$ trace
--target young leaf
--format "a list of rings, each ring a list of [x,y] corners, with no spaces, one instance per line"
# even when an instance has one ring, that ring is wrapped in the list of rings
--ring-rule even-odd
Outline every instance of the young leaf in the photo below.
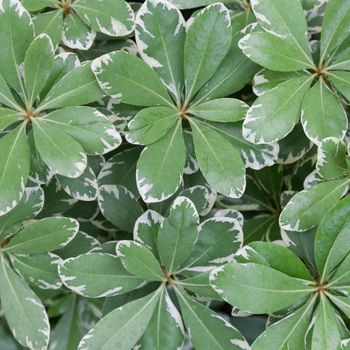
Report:
[[[126,36],[132,32],[134,28],[134,14],[132,9],[126,1],[122,0],[105,0],[98,3],[94,0],[82,0],[72,4],[72,7],[85,23],[94,30],[110,36],[117,36],[122,37]]]
[[[210,277],[210,282],[212,286],[227,302],[243,311],[259,314],[274,312],[290,306],[292,304],[301,300],[312,293],[313,289],[309,287],[302,281],[291,277],[267,266],[253,263],[243,264],[234,263],[225,265],[214,270]]]
[[[52,218],[45,218],[31,224],[23,229],[5,246],[4,251],[13,254],[37,254],[49,252],[63,247],[70,242],[78,231],[79,224],[75,219],[59,217],[54,217]]]
[[[159,252],[161,259],[167,270],[169,276],[178,269],[179,266],[191,255],[198,236],[198,230],[197,226],[199,221],[198,213],[193,203],[187,197],[177,197],[171,207],[169,212],[169,216],[163,221],[158,233],[158,242]]]
[[[56,173],[66,177],[75,178],[79,177],[84,171],[87,165],[87,158],[81,145],[70,136],[67,135],[55,126],[41,118],[34,120],[33,125],[35,145],[43,161]]]
[[[31,290],[21,278],[16,274],[12,270],[8,265],[3,256],[0,258],[0,289],[1,305],[8,324],[16,340],[23,346],[33,350],[43,350],[47,348],[49,342],[50,326],[48,318],[45,309],[40,300]]]
[[[325,280],[332,272],[343,260],[348,254],[350,250],[347,244],[349,232],[350,232],[350,223],[349,219],[350,215],[350,197],[346,197],[338,203],[325,215],[320,224],[317,231],[315,241],[315,258],[319,273],[322,274],[321,280]]]
[[[310,188],[297,193],[284,208],[280,216],[279,221],[281,228],[287,231],[296,231],[300,232],[309,230],[318,225],[323,217],[330,208],[337,203],[339,199],[343,196],[347,189],[348,183],[348,179],[344,179],[340,180],[334,180],[320,183]]]
[[[238,198],[242,196],[245,188],[245,170],[244,165],[239,153],[236,150],[228,141],[215,130],[198,120],[189,119],[192,131],[195,150],[196,155],[201,171],[211,187],[224,195],[234,198]]]
[[[151,251],[146,247],[139,243],[125,240],[126,241],[119,241],[116,248],[117,256],[119,256],[126,270],[130,273],[141,278],[152,281],[163,281],[164,279],[163,273],[161,267],[159,263],[156,259]]]
[[[102,253],[89,253],[65,260],[59,267],[59,275],[64,285],[75,293],[90,298],[95,298],[110,297],[131,291],[139,287],[145,281],[132,275],[126,271],[120,259],[114,255]]]
[[[27,50],[24,62],[24,79],[27,95],[28,93],[28,102],[30,106],[33,103],[44,87],[49,77],[54,64],[54,48],[50,38],[45,34],[41,34],[35,38]]]
[[[112,97],[119,97],[125,103],[140,106],[153,106],[160,105],[169,107],[173,107],[170,97],[160,79],[153,69],[139,58],[131,54],[121,51],[117,51],[102,56],[93,61],[92,65],[92,69],[96,76],[98,82],[105,93]]]
[[[84,336],[79,345],[78,350],[107,350],[111,349],[126,350],[130,350],[142,336],[146,329],[152,317],[154,311],[159,301],[161,289],[159,289],[147,296],[131,302],[110,312],[100,320],[92,330],[91,330]]]
[[[334,137],[342,139],[345,135],[348,125],[348,121],[346,113],[338,97],[329,89],[322,79],[316,83],[306,94],[302,104],[301,121],[305,132],[309,139],[318,145],[323,138],[330,137]]]
[[[249,141],[255,143],[270,143],[278,141],[282,139],[290,133],[298,121],[300,116],[301,106],[302,101],[310,86],[312,81],[310,76],[305,75],[300,77],[294,78],[280,84],[274,89],[268,91],[263,95],[258,98],[250,108],[243,125],[243,136]],[[275,126],[272,129],[271,125]]]
[[[186,33],[185,21],[180,11],[175,7],[164,1],[160,1],[156,2],[148,0],[143,4],[138,12],[135,23],[136,27],[135,34],[136,42],[143,60],[158,73],[168,90],[175,98],[178,103],[180,102],[184,81],[183,63],[184,59],[184,45]]]
[[[178,121],[168,132],[167,134],[156,142],[146,147],[141,154],[137,164],[136,176],[138,189],[144,201],[148,203],[153,203],[163,201],[173,195],[179,187],[182,181],[182,176],[186,158],[186,151],[181,128],[181,121]]]
[[[186,99],[185,104],[187,104],[201,87],[211,78],[229,50],[232,38],[230,13],[223,4],[215,3],[201,10],[194,18],[187,31],[184,49],[184,71],[185,77]]]
[[[190,331],[191,340],[194,347],[199,350],[204,350],[209,348],[214,350],[229,349],[241,350],[249,348],[248,344],[242,335],[231,324],[216,313],[205,306],[188,297],[178,289],[175,289],[181,308],[186,327],[191,330]]]
[[[22,123],[0,139],[0,191],[1,195],[0,206],[0,216],[4,215],[14,208],[20,200],[23,194],[29,173],[30,161],[29,148],[26,133],[25,134],[26,123]]]
[[[136,220],[143,212],[142,208],[133,194],[125,187],[121,185],[104,185],[99,188],[98,201],[99,207],[104,217],[117,227],[127,232],[133,232],[134,225]]]

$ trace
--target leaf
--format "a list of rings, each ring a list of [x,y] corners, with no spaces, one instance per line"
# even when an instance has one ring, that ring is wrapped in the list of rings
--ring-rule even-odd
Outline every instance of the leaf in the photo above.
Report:
[[[303,306],[286,317],[274,323],[267,328],[254,342],[251,349],[254,350],[277,349],[282,349],[286,347],[292,350],[296,350],[304,348],[304,338],[311,320],[314,303],[314,299]]]
[[[327,138],[322,140],[318,148],[316,169],[319,175],[326,180],[330,180],[346,176],[349,171],[346,160],[346,147],[345,143],[338,139],[334,138]]]
[[[248,34],[239,41],[239,46],[247,57],[258,64],[273,71],[288,72],[313,68],[305,54],[299,47],[283,38],[268,32],[254,32]]]
[[[51,7],[55,2],[55,0],[22,0],[23,6],[29,11],[36,11],[44,9],[46,7]]]
[[[242,247],[243,241],[243,234],[242,229],[237,220],[227,217],[213,217],[202,222],[199,227],[198,239],[196,243],[193,251],[185,265],[185,270],[195,271],[199,272],[206,268],[209,269],[232,261],[234,254]]]
[[[350,230],[350,223],[349,219],[350,213],[350,197],[346,197],[338,203],[330,210],[327,213],[323,218],[317,230],[315,242],[315,258],[319,273],[322,274],[321,280],[325,280],[343,260],[348,254],[350,250],[347,244],[348,237]]]
[[[11,256],[11,262],[13,267],[17,273],[21,276],[29,283],[41,289],[48,290],[55,290],[61,288],[62,284],[57,271],[59,264],[63,262],[59,257],[53,254],[49,253],[47,254],[42,254],[30,256],[20,255],[15,255]]]
[[[22,107],[18,104],[13,95],[3,76],[0,73],[0,103],[4,105],[5,106],[10,107],[12,111],[12,113],[16,113],[15,111],[23,112],[23,111]],[[23,117],[21,114],[21,119],[23,119]]]
[[[34,28],[30,14],[25,9],[19,0],[4,0],[1,2],[0,21],[0,40],[1,44],[0,61],[0,73],[5,79],[10,86],[19,92],[25,92],[21,78],[21,74],[18,67],[23,62],[27,49],[32,41],[34,36]]]
[[[164,288],[160,299],[146,330],[139,342],[141,348],[145,350],[161,350],[165,349],[170,350],[175,350],[183,348],[184,338],[184,328],[181,316],[171,299],[166,290]]]
[[[142,279],[137,278],[126,271],[120,259],[114,255],[102,253],[89,253],[80,255],[74,258],[70,258],[66,260],[59,267],[59,274],[61,279],[65,286],[77,294],[90,298],[97,298],[110,297],[128,292],[137,288],[143,283]]]
[[[141,278],[152,281],[163,281],[164,279],[163,273],[161,267],[159,263],[156,259],[151,251],[146,247],[139,243],[131,241],[123,240],[125,241],[119,241],[116,248],[117,256],[119,256],[126,270],[130,273]]]
[[[173,107],[170,97],[167,92],[159,77],[154,70],[139,58],[131,54],[121,51],[117,51],[104,55],[94,60],[91,67],[102,90],[111,97],[120,98],[123,103],[139,106],[153,106],[160,105],[169,107]]]
[[[302,104],[301,121],[306,134],[311,141],[318,145],[323,138],[330,137],[343,138],[346,132],[348,125],[347,115],[338,97],[329,89],[322,79],[316,83],[306,94]]]
[[[50,326],[48,318],[45,309],[40,300],[17,274],[15,274],[5,261],[4,256],[0,260],[0,293],[2,309],[4,313],[9,326],[15,339],[22,345],[32,350],[43,350],[47,348],[49,342]]]
[[[350,72],[340,71],[333,71],[328,73],[329,77],[336,88],[341,94],[345,96],[347,100],[350,100]]]
[[[305,18],[303,9],[299,1],[279,0],[267,0],[263,1],[257,0],[252,0],[251,3],[254,13],[259,25],[266,31],[292,43],[296,47],[304,54],[306,60],[313,66],[313,64],[307,38],[307,23]]]
[[[107,350],[111,349],[126,350],[130,350],[142,336],[148,325],[159,301],[161,289],[159,289],[147,296],[131,302],[110,312],[99,321],[91,331],[90,331],[84,336],[79,345],[78,350]]]
[[[227,140],[214,130],[198,120],[189,119],[192,131],[195,150],[196,155],[201,171],[211,187],[222,194],[232,198],[237,198],[243,195],[245,187],[245,171],[242,159],[237,151]]]
[[[49,122],[46,122],[45,119],[39,118],[41,119],[34,119],[33,125],[35,145],[42,159],[55,173],[72,178],[76,178],[82,175],[87,165],[87,158],[81,145],[70,136],[67,135]]]
[[[189,113],[193,114],[198,117],[211,121],[216,122],[225,122],[230,123],[242,120],[244,119],[248,108],[247,104],[239,100],[231,98],[223,98],[219,99],[216,99],[195,105],[195,107],[189,109]]]
[[[12,254],[37,254],[49,252],[63,247],[70,242],[78,231],[79,225],[78,221],[70,218],[56,217],[46,218],[37,221],[24,228],[17,234],[11,240],[5,247],[3,250]]]
[[[304,281],[293,278],[270,267],[254,263],[242,264],[233,263],[220,267],[213,271],[210,277],[210,282],[215,291],[219,293],[221,297],[235,307],[243,311],[258,314],[271,313],[290,306],[294,303],[302,300],[313,292],[313,288],[306,285]]]
[[[151,144],[163,137],[176,122],[180,118],[180,114],[177,110],[167,107],[151,107],[143,109],[139,112],[136,115],[128,124],[129,131],[126,137],[127,141],[134,144],[141,144],[146,145]]]
[[[92,72],[90,63],[84,63],[83,65],[73,68],[59,79],[52,87],[37,109],[41,111],[49,109],[55,109],[70,106],[79,106],[95,102],[102,98],[103,95]]]
[[[188,9],[200,7],[205,6],[212,4],[212,0],[169,0],[169,2],[173,4],[180,9]],[[223,0],[222,3],[228,3],[235,2],[235,0]]]
[[[204,350],[209,348],[214,350],[233,349],[241,350],[242,349],[248,349],[249,345],[239,331],[231,325],[231,324],[216,313],[205,306],[186,296],[186,295],[176,288],[175,290],[178,298],[185,323],[186,326],[190,331],[191,340],[194,347],[199,350]]]
[[[136,220],[143,212],[142,208],[133,194],[125,187],[121,185],[104,185],[99,188],[98,201],[99,207],[104,217],[117,227],[127,232],[133,232],[134,225]]]
[[[296,231],[300,232],[309,230],[313,227],[318,225],[323,217],[330,208],[337,203],[339,199],[343,196],[347,189],[348,181],[343,179],[341,180],[334,180],[320,183],[310,188],[297,193],[284,208],[280,216],[279,221],[281,228],[287,231]]]
[[[87,154],[96,155],[104,154],[109,152],[120,146],[122,140],[120,135],[116,130],[113,124],[101,113],[94,108],[81,106],[77,106],[75,107],[67,107],[53,112],[47,115],[43,118],[44,121],[54,126],[77,141],[84,149]]]
[[[223,4],[217,3],[209,6],[199,12],[193,19],[187,31],[184,49],[184,68],[186,95],[185,106],[189,102],[199,89],[212,77],[229,50],[231,42],[231,22],[229,12]]]
[[[94,40],[97,34],[85,24],[79,16],[73,14],[68,16],[64,20],[63,24],[62,41],[65,45],[72,49],[85,50],[90,49],[93,44]]]
[[[72,4],[72,8],[81,18],[86,24],[94,30],[110,36],[117,36],[122,37],[126,36],[132,32],[134,28],[134,14],[130,5],[125,0],[105,0],[98,3],[93,0],[83,0]]]
[[[177,197],[173,203],[169,211],[169,216],[165,218],[158,232],[158,242],[159,254],[169,276],[176,271],[182,263],[186,261],[193,251],[198,235],[198,227],[199,219],[197,211],[193,203],[187,197]]]
[[[0,241],[7,235],[13,235],[18,230],[18,225],[22,225],[24,221],[34,218],[42,209],[44,205],[44,193],[41,187],[27,187],[24,191],[23,195],[21,199],[15,208],[6,214],[0,217]]]
[[[347,317],[349,317],[350,313],[350,304],[349,297],[346,296],[346,297],[338,295],[335,295],[329,294],[329,297],[332,302],[333,303],[343,312],[344,312]]]
[[[250,142],[259,144],[264,143],[270,143],[278,141],[282,139],[290,133],[298,121],[300,116],[302,101],[312,82],[312,77],[304,76],[288,80],[280,85],[275,89],[270,90],[258,98],[250,108],[246,116],[243,126],[243,136]],[[269,125],[274,125],[273,129]]]
[[[51,39],[46,34],[42,34],[37,36],[30,45],[26,53],[24,61],[24,79],[27,95],[28,93],[28,102],[30,106],[36,99],[44,87],[50,75],[54,62],[54,48]]]
[[[330,350],[335,350],[340,348],[341,341],[339,332],[336,321],[336,317],[332,307],[330,303],[325,296],[321,293],[320,302],[316,314],[313,332],[312,337],[312,350],[320,350],[326,348]]]
[[[328,60],[333,51],[337,49],[340,44],[347,38],[347,33],[350,29],[350,4],[345,0],[330,0],[327,4],[322,23],[321,40],[321,58],[319,62],[324,63],[324,61]]]
[[[0,106],[0,132],[19,121],[23,121],[23,116],[19,113],[11,109],[5,108],[1,108]]]
[[[176,8],[165,1],[156,2],[150,1],[146,1],[139,10],[136,19],[135,39],[141,56],[144,61],[157,72],[170,93],[172,94],[178,103],[180,102],[184,81],[183,63],[184,57],[184,45],[186,33],[185,21],[180,11]]]
[[[172,196],[178,189],[182,181],[182,176],[186,158],[186,151],[181,128],[181,121],[178,121],[168,132],[167,134],[156,142],[143,149],[137,164],[136,177],[138,190],[141,196],[146,203],[151,203],[160,202]]]
[[[29,172],[30,163],[29,148],[27,138],[25,131],[26,123],[22,123],[0,139],[0,147],[1,151],[0,156],[0,191],[1,195],[0,208],[0,216],[4,215],[14,208],[18,203],[23,195]]]

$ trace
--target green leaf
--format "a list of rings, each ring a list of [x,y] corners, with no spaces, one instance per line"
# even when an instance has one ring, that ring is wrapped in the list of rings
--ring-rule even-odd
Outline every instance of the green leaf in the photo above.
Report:
[[[17,111],[23,112],[23,111],[22,107],[18,104],[13,95],[3,76],[0,73],[0,103]],[[14,110],[13,113],[15,113]],[[23,115],[22,118],[23,120]]]
[[[47,348],[49,342],[50,326],[48,318],[45,309],[40,300],[17,274],[15,274],[5,261],[4,256],[0,260],[0,288],[1,306],[13,335],[20,344],[32,350],[43,350]]]
[[[347,38],[350,27],[350,3],[345,0],[330,0],[327,4],[322,23],[321,40],[321,57],[320,62],[322,63],[329,58],[333,51],[337,49],[340,44]]]
[[[104,217],[117,227],[127,232],[133,232],[135,222],[139,216],[143,213],[143,209],[133,194],[125,187],[121,185],[104,185],[99,188],[98,201],[99,207]]]
[[[159,289],[147,296],[131,302],[110,312],[99,321],[92,330],[87,333],[81,341],[77,350],[108,350],[112,349],[125,350],[131,350],[133,347],[145,331],[152,317],[160,298],[161,289]]]
[[[97,34],[85,24],[80,17],[75,14],[73,14],[65,17],[63,24],[62,38],[62,42],[71,49],[86,50],[90,49],[93,44],[94,40]]]
[[[318,145],[323,138],[330,137],[343,138],[346,132],[348,125],[348,121],[346,113],[339,99],[328,87],[323,80],[319,80],[306,94],[302,106],[301,121],[305,132],[309,139]]]
[[[211,0],[169,0],[169,2],[173,4],[180,9],[188,9],[200,7],[209,5],[213,3],[213,1]],[[233,3],[236,1],[234,0],[223,0],[222,3]]]
[[[282,139],[290,133],[298,121],[300,116],[302,101],[310,86],[312,81],[311,76],[304,76],[288,80],[282,83],[275,89],[270,90],[256,100],[249,110],[243,125],[243,136],[249,141],[253,143],[270,143],[278,141]],[[271,125],[275,126],[272,129]]]
[[[188,297],[179,290],[175,289],[181,308],[182,313],[186,327],[190,330],[190,335],[193,346],[199,350],[211,349],[215,350],[232,349],[236,350],[247,349],[249,346],[244,338],[237,329],[219,315],[205,306]]]
[[[54,84],[44,99],[39,106],[38,110],[42,111],[44,110],[61,108],[69,106],[78,106],[88,104],[97,101],[102,98],[103,95],[97,83],[94,75],[91,70],[91,63],[84,63],[82,65],[72,69],[68,72]]]
[[[37,221],[27,226],[14,236],[4,249],[7,253],[16,254],[37,254],[49,252],[63,247],[70,242],[78,231],[79,225],[77,220],[69,218],[57,217],[45,218]]]
[[[195,150],[196,155],[201,171],[211,187],[224,195],[234,198],[242,197],[245,187],[245,171],[243,162],[240,155],[232,145],[222,136],[219,133],[198,120],[189,119],[192,131]]]
[[[48,289],[55,290],[61,288],[62,283],[58,275],[58,266],[63,262],[60,258],[53,254],[50,253],[46,254],[42,254],[30,256],[22,255],[15,255],[11,256],[11,262],[13,267],[17,273],[21,276],[29,283],[39,288],[47,290]]]
[[[61,42],[61,37],[63,26],[63,18],[61,10],[56,10],[37,14],[33,19],[35,30],[36,35],[45,34],[49,36],[52,42],[55,47]]]
[[[139,112],[136,115],[128,124],[129,131],[126,137],[127,141],[134,144],[141,144],[146,145],[151,144],[163,137],[176,122],[180,117],[180,113],[176,110],[172,108],[158,106],[160,107],[151,107],[143,109]]]
[[[312,350],[324,350],[322,349],[336,350],[340,348],[341,341],[336,319],[336,316],[330,303],[326,297],[321,293],[320,301],[316,314],[313,332],[312,337]]]
[[[139,342],[140,347],[145,350],[161,350],[165,349],[170,350],[177,350],[183,348],[184,338],[184,328],[181,317],[179,312],[173,303],[170,297],[164,288],[161,297],[145,332]]]
[[[315,258],[319,273],[322,274],[321,280],[325,280],[342,261],[348,254],[350,250],[347,243],[350,230],[350,223],[349,219],[350,215],[350,197],[346,197],[334,206],[323,218],[317,230],[315,242]]]
[[[185,21],[180,11],[175,7],[164,1],[156,2],[150,1],[146,1],[139,10],[136,19],[136,27],[135,34],[136,42],[143,60],[158,73],[167,89],[175,98],[178,104],[180,102],[184,81],[183,63],[184,59],[184,45],[186,33]]]
[[[144,281],[132,275],[126,271],[120,259],[114,255],[102,253],[90,253],[80,255],[74,258],[70,258],[66,260],[59,267],[59,274],[61,279],[67,288],[80,295],[90,298],[98,298],[109,297],[129,292],[139,287]]]
[[[32,105],[44,87],[49,77],[54,64],[54,48],[51,39],[46,34],[42,34],[37,36],[30,45],[26,53],[24,61],[24,79],[29,105]]]
[[[77,106],[75,107],[67,107],[53,112],[43,117],[44,121],[53,125],[58,129],[75,139],[84,149],[87,154],[95,155],[99,155],[107,153],[118,147],[121,143],[121,136],[116,130],[113,124],[101,113],[94,108],[81,106]]]
[[[201,271],[205,269],[212,268],[221,264],[231,262],[235,253],[242,247],[243,241],[243,234],[242,229],[237,220],[229,217],[212,217],[202,222],[199,227],[198,239],[196,243],[193,251],[186,263],[184,269],[192,271]]]
[[[210,277],[210,282],[212,286],[220,295],[225,300],[235,307],[247,312],[258,314],[271,313],[290,306],[294,303],[300,301],[313,292],[313,288],[307,286],[304,281],[293,278],[270,267],[254,263],[242,264],[233,263],[225,265],[213,271]]]
[[[93,61],[92,65],[92,69],[103,91],[111,97],[120,98],[123,103],[140,106],[153,106],[160,105],[173,107],[170,97],[160,79],[153,69],[139,58],[131,54],[121,51],[117,51],[102,56]]]
[[[229,50],[232,38],[230,13],[222,3],[216,3],[209,6],[197,13],[187,31],[184,49],[184,70],[185,78],[186,98],[185,105],[189,102],[199,89],[212,77]]]
[[[340,180],[334,180],[320,183],[310,188],[297,193],[284,208],[280,216],[279,221],[281,228],[287,231],[305,231],[309,230],[313,227],[318,225],[323,217],[331,207],[337,203],[339,199],[343,196],[347,189],[348,183],[348,179],[344,179]]]
[[[181,121],[178,121],[168,132],[168,133],[156,142],[143,149],[137,164],[136,177],[138,190],[145,202],[150,203],[160,202],[172,196],[178,189],[182,181],[182,176],[186,158],[186,151],[181,128]]]
[[[346,158],[346,147],[345,143],[341,140],[334,138],[327,138],[322,140],[318,148],[316,169],[319,175],[326,180],[330,180],[334,179],[341,178],[347,175],[349,171],[347,164]]]
[[[122,37],[126,36],[132,32],[134,28],[134,14],[130,5],[125,0],[105,0],[98,3],[94,0],[82,0],[72,4],[72,8],[81,18],[86,24],[94,30],[110,36],[115,36]]]
[[[7,235],[13,235],[18,230],[18,225],[22,225],[24,221],[34,218],[42,209],[44,205],[44,193],[41,187],[27,187],[24,191],[23,195],[21,199],[15,208],[6,214],[0,217],[0,240],[4,238]]]
[[[350,100],[350,72],[340,71],[331,71],[333,72],[328,72],[329,77],[336,88],[341,94],[345,96],[347,100]]]
[[[5,108],[1,108],[0,106],[0,131],[2,131],[4,130],[15,123],[19,121],[23,121],[23,116],[19,113],[18,112],[11,109]]]
[[[313,64],[307,38],[307,24],[302,6],[299,1],[281,0],[266,0],[262,1],[258,0],[252,0],[251,4],[259,25],[267,32],[268,32],[282,38],[287,41],[289,41],[302,52],[306,59],[312,67]]]
[[[126,270],[130,273],[136,276],[147,280],[154,281],[163,281],[164,279],[163,273],[161,267],[159,263],[156,259],[151,251],[146,247],[139,243],[131,241],[125,240],[123,241],[119,241],[116,248],[117,256],[119,256]]]
[[[158,242],[159,252],[162,262],[165,266],[169,276],[176,271],[182,263],[186,261],[193,251],[198,235],[198,227],[199,219],[197,211],[193,203],[187,197],[177,197],[170,208],[169,215],[163,222],[158,233]]]
[[[83,173],[87,165],[87,158],[81,145],[70,136],[67,135],[54,125],[42,118],[38,119],[33,119],[33,124],[32,122],[34,133],[35,145],[42,159],[55,173],[72,178],[77,178]]]
[[[285,38],[277,36],[268,32],[254,32],[248,34],[239,41],[239,46],[247,57],[253,61],[264,67],[274,71],[289,72],[311,68],[313,67],[303,52],[293,43],[285,40]]]
[[[4,215],[14,208],[20,200],[24,192],[29,173],[30,161],[29,148],[26,133],[25,134],[26,123],[22,123],[0,139],[0,191],[1,195],[0,208],[0,216]]]
[[[4,0],[1,2],[0,21],[0,40],[1,44],[0,61],[0,72],[10,86],[19,92],[24,92],[24,89],[19,66],[23,62],[27,49],[32,41],[34,36],[34,28],[30,14],[25,9],[19,0]]]
[[[248,108],[247,104],[239,100],[231,98],[222,98],[220,99],[216,99],[195,105],[192,109],[191,106],[188,112],[196,116],[210,121],[217,122],[227,122],[229,123],[239,121],[244,119]]]
[[[333,303],[342,311],[344,312],[347,317],[349,317],[350,315],[350,302],[349,297],[346,296],[346,297],[338,295],[334,295],[330,294],[328,296],[332,302]]]
[[[310,323],[315,299],[309,302],[293,313],[269,326],[254,342],[251,349],[254,350],[279,349],[284,349],[285,347],[291,350],[298,350],[304,348],[304,338]]]
[[[55,4],[55,0],[22,0],[23,6],[29,11],[38,11],[43,9],[46,7],[51,7]]]

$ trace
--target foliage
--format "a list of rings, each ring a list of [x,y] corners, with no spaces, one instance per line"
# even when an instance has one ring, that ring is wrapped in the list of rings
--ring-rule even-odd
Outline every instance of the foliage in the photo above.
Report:
[[[123,0],[0,0],[0,348],[37,350],[226,349],[250,349],[337,350],[350,348],[350,263],[350,195],[350,152],[348,114],[350,99],[350,4],[348,0],[151,0],[135,2]]]

